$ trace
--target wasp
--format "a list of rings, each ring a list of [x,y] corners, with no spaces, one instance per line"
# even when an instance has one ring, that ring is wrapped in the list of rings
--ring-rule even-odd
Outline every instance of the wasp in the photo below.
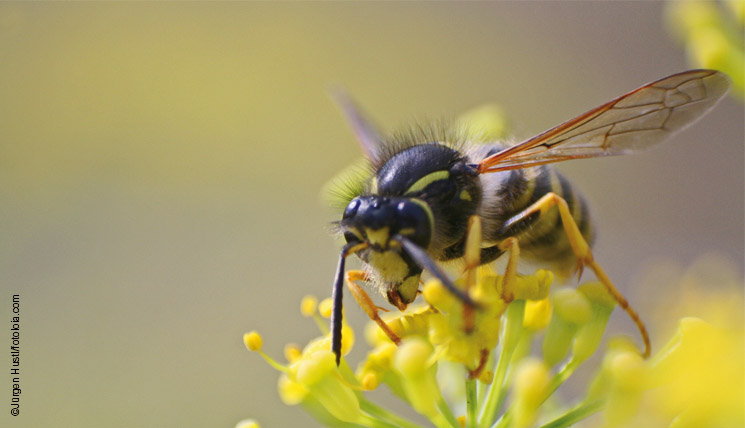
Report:
[[[688,70],[647,84],[523,142],[510,146],[498,142],[477,144],[443,124],[417,128],[401,135],[385,138],[352,100],[341,92],[335,95],[361,146],[369,165],[370,177],[348,196],[342,218],[336,225],[346,240],[340,255],[332,290],[333,308],[331,321],[332,347],[338,365],[341,352],[342,296],[344,280],[366,313],[397,343],[398,339],[378,315],[378,309],[355,281],[373,282],[386,300],[401,311],[417,297],[422,273],[427,271],[470,308],[478,305],[442,271],[438,263],[464,259],[468,244],[469,225],[480,224],[480,243],[476,262],[466,260],[466,269],[496,260],[505,253],[509,255],[505,277],[513,275],[518,256],[566,269],[589,267],[636,324],[644,342],[644,356],[650,354],[650,339],[641,318],[616,288],[592,255],[591,246],[595,234],[587,204],[571,183],[548,164],[567,160],[636,153],[662,142],[703,116],[723,97],[731,85],[728,75],[712,70]],[[365,270],[345,272],[345,259],[352,254],[357,255],[365,264]]]

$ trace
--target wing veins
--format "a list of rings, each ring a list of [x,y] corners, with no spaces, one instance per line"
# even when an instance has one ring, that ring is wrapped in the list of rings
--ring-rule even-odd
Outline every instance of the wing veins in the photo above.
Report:
[[[481,160],[478,164],[479,172],[495,172],[500,170],[520,168],[572,159],[631,153],[664,140],[671,134],[682,129],[709,110],[727,91],[732,82],[725,74],[711,70],[691,70],[675,74],[640,87],[611,101],[539,134],[532,138]],[[622,112],[637,109],[643,111],[625,119]],[[675,115],[679,111],[689,108],[703,102],[703,107],[693,107],[689,114]],[[631,137],[616,139],[612,137],[630,135],[634,133],[642,134],[639,138]],[[652,133],[647,143],[641,138],[646,133]],[[649,117],[665,113],[658,119]],[[596,123],[605,119],[610,122],[602,124]],[[614,110],[618,112],[618,118],[613,118]],[[625,125],[628,129],[616,130]],[[598,145],[597,138],[603,139]],[[670,128],[671,119],[675,121]],[[636,128],[632,124],[639,122]]]

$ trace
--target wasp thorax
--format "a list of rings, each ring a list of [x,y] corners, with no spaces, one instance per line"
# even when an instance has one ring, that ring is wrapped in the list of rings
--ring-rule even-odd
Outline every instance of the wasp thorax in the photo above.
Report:
[[[429,209],[424,202],[414,199],[402,197],[362,196],[354,199],[348,204],[343,216],[342,224],[347,242],[363,241],[368,243],[370,249],[374,251],[385,251],[389,249],[396,236],[404,236],[425,250],[429,245],[432,235],[432,217]]]

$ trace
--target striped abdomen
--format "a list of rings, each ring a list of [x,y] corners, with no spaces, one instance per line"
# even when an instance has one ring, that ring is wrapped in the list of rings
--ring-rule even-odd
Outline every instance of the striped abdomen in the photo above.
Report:
[[[594,234],[594,230],[586,202],[566,179],[551,167],[544,166],[506,171],[498,190],[499,196],[494,200],[498,207],[484,207],[493,210],[495,222],[484,232],[491,235],[483,237],[488,241],[499,242],[508,237],[515,237],[519,240],[521,255],[533,259],[552,262],[571,269],[574,263],[574,257],[557,209],[553,207],[543,215],[534,214],[504,230],[501,226],[514,216],[519,214],[548,193],[552,192],[561,197],[567,202],[571,213],[585,239],[592,245]]]

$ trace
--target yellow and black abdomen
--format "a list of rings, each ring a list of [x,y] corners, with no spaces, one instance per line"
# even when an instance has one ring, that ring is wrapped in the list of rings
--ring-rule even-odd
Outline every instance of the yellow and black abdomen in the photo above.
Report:
[[[540,166],[531,168],[507,171],[508,176],[504,177],[499,190],[497,216],[497,224],[503,225],[509,222],[547,194],[552,192],[566,201],[571,213],[583,236],[591,246],[594,239],[594,230],[586,202],[565,177],[549,166]],[[558,207],[552,207],[544,213],[536,212],[512,224],[507,228],[501,227],[495,228],[496,236],[487,237],[491,240],[500,241],[510,236],[518,239],[521,255],[529,258],[552,263],[563,268],[573,268],[575,258],[559,215]]]

